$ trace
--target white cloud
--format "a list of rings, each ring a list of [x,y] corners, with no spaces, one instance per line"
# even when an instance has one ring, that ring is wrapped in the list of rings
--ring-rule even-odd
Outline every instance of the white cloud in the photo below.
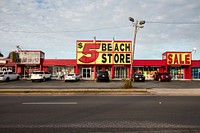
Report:
[[[131,16],[137,20],[146,20],[147,22],[144,26],[144,28],[138,31],[136,46],[136,58],[161,58],[161,54],[166,51],[171,50],[181,51],[183,50],[187,51],[196,46],[197,50],[195,58],[200,60],[200,38],[199,40],[200,25],[196,24],[188,25],[170,24],[148,23],[153,21],[160,22],[200,22],[200,1],[196,0],[152,0],[154,1],[144,0],[139,1],[137,0],[77,0],[61,0],[57,1],[51,0],[1,0],[0,5],[0,50],[5,56],[11,51],[16,49],[15,45],[20,44],[23,49],[38,49],[46,52],[46,58],[76,58],[75,49],[75,41],[79,39],[93,39],[93,37],[97,35],[97,39],[112,39],[115,35],[117,39],[126,39],[130,40],[133,39],[133,27],[122,27],[127,25],[127,26],[132,24],[127,18]],[[110,27],[121,27],[123,28],[109,29],[104,29]],[[103,29],[105,30],[90,30],[91,29]],[[83,30],[89,30],[87,31],[83,32]],[[78,31],[76,32],[69,32],[71,31]]]

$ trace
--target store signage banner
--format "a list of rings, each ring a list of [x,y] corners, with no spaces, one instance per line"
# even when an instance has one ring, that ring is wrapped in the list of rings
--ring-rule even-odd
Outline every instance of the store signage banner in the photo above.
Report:
[[[131,64],[132,56],[132,42],[130,41],[114,41],[116,42],[108,41],[103,42],[97,41],[96,42],[90,41],[77,41],[77,64]]]
[[[19,64],[40,64],[40,52],[20,52],[18,53],[17,62]]]
[[[185,53],[167,53],[167,65],[191,65],[191,59],[192,61],[191,52],[187,52]]]

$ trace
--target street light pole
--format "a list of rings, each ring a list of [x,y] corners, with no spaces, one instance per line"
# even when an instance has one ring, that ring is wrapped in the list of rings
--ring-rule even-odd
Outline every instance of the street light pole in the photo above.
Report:
[[[135,40],[133,40],[132,55],[131,65],[130,72],[130,80],[132,80],[133,65],[134,56],[135,50],[136,38],[137,32],[139,28],[143,28],[145,26],[142,26],[146,23],[145,22],[144,20],[138,21],[137,19],[135,23],[134,20],[132,17],[129,17],[129,19],[132,23],[134,27],[134,38],[133,39]]]
[[[133,42],[132,55],[131,68],[131,77],[132,79],[133,65],[134,55],[135,51],[136,37],[137,32],[138,28],[137,29],[138,25],[138,20],[136,20],[136,22],[134,26],[134,36],[133,40],[134,38]]]

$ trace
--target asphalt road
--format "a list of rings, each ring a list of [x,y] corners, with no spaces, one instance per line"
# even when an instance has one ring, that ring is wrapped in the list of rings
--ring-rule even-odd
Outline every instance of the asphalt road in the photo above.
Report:
[[[32,82],[29,80],[18,80],[20,81],[1,82],[0,83],[0,89],[33,89],[31,88],[38,89],[68,89],[66,88],[73,89],[104,89],[108,88],[117,89],[122,88],[124,84],[124,82],[119,80],[118,81],[114,80],[109,82],[99,82],[93,81],[83,80],[76,82],[65,82],[62,80],[54,80],[43,82]],[[136,88],[145,88],[149,89],[154,88],[162,88],[175,89],[179,89],[200,88],[200,81],[174,81],[168,82],[150,81],[146,81],[144,82],[133,82],[133,87]]]
[[[58,133],[75,132],[146,132],[152,132],[157,133],[164,132],[177,133],[200,132],[200,97],[174,97],[144,96],[0,96],[0,133],[21,133],[25,132],[34,133],[46,132],[51,133],[60,132]]]

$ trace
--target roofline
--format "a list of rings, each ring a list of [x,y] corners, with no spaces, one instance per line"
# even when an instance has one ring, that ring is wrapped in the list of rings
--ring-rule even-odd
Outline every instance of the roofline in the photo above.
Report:
[[[193,51],[167,51],[162,54],[169,53],[191,53]]]
[[[95,40],[76,40],[76,42],[94,42]],[[115,43],[116,42],[132,42],[132,40],[114,40]],[[96,40],[97,43],[98,42],[112,42],[113,40]]]
[[[45,53],[43,51],[39,50],[15,50],[15,52],[40,52]]]

